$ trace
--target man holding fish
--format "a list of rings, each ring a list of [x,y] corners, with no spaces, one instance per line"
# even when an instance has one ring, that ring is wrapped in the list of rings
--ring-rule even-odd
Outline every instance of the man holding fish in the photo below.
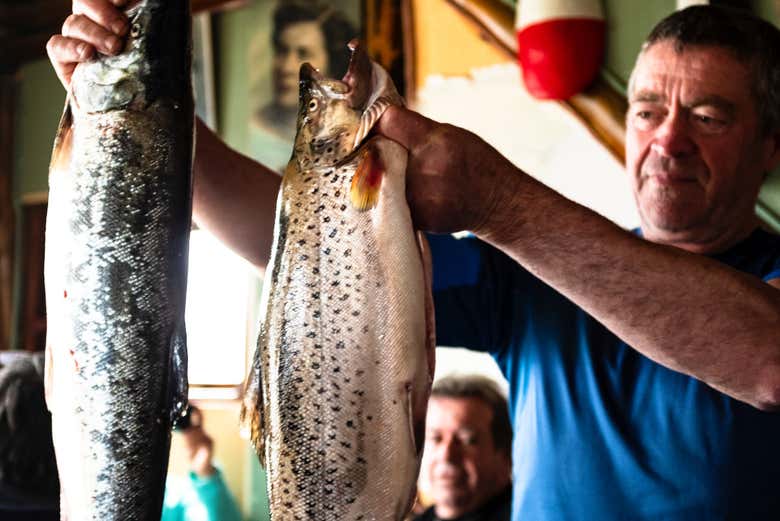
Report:
[[[407,197],[416,226],[434,233],[471,230],[477,239],[430,236],[435,270],[458,259],[458,274],[433,280],[438,342],[492,352],[509,382],[510,415],[514,428],[513,519],[780,519],[780,413],[780,261],[780,238],[760,229],[753,209],[765,175],[780,163],[780,35],[775,27],[737,11],[699,5],[675,13],[658,24],[644,44],[631,77],[626,125],[626,162],[641,220],[641,230],[630,233],[533,180],[473,133],[392,106],[374,128],[408,150]],[[231,150],[200,125],[195,156],[194,219],[260,268],[267,264],[273,236],[273,214],[280,180],[272,171]],[[115,53],[128,27],[117,8],[123,0],[75,0],[74,13],[47,46],[51,60],[65,86],[75,65],[96,52]]]

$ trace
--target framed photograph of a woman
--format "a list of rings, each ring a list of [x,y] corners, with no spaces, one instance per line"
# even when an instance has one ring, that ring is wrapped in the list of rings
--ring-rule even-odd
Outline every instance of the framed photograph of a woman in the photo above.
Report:
[[[326,3],[296,0],[281,0],[277,2],[260,2],[267,11],[267,26],[258,28],[251,41],[249,52],[249,102],[248,143],[249,153],[259,161],[279,171],[283,170],[290,156],[294,136],[298,102],[298,77],[300,65],[307,61],[327,76],[340,77],[346,72],[349,57],[346,47],[347,42],[360,34],[360,0],[331,1]]]

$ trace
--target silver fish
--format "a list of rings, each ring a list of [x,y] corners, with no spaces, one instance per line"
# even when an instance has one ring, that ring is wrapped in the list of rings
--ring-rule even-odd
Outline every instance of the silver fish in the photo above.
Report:
[[[423,442],[425,413],[433,371],[433,319],[424,243],[414,231],[405,196],[406,150],[383,137],[363,141],[387,106],[402,102],[386,72],[353,41],[350,67],[343,81],[326,79],[306,63],[301,67],[299,120],[294,150],[283,179],[278,200],[274,244],[261,299],[264,313],[254,362],[248,378],[243,416],[267,473],[271,515],[274,520],[402,520],[412,505]]]
[[[184,322],[187,259],[191,209],[191,169],[193,150],[193,104],[190,77],[190,22],[188,0],[143,0],[127,11],[131,27],[124,51],[115,57],[100,56],[76,67],[54,148],[49,177],[49,200],[45,244],[45,283],[48,322],[46,376],[47,404],[52,413],[53,436],[61,485],[61,516],[70,520],[160,520],[173,417],[186,402],[186,346]]]

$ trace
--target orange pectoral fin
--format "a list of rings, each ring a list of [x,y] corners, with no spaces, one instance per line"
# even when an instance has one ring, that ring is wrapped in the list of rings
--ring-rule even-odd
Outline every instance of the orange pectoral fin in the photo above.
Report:
[[[376,150],[370,146],[361,154],[361,158],[352,180],[350,191],[350,201],[355,208],[360,211],[365,211],[375,207],[378,203],[380,190],[383,176],[385,171],[384,166]]]

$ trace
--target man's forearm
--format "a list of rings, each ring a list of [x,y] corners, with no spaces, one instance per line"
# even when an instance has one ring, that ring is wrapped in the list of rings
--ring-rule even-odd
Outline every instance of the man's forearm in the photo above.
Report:
[[[198,120],[194,171],[193,218],[197,225],[212,233],[234,251],[260,269],[265,269],[271,249],[273,233],[275,202],[281,178],[275,173],[247,157],[232,150],[217,138],[202,122]]]
[[[650,243],[634,236],[593,212],[568,200],[517,170],[502,175],[504,197],[495,207],[477,235],[506,252],[526,268],[586,310],[628,344],[660,364],[700,379],[726,394],[761,408],[777,408],[780,371],[780,291],[754,277],[739,272],[705,257],[667,246]]]

